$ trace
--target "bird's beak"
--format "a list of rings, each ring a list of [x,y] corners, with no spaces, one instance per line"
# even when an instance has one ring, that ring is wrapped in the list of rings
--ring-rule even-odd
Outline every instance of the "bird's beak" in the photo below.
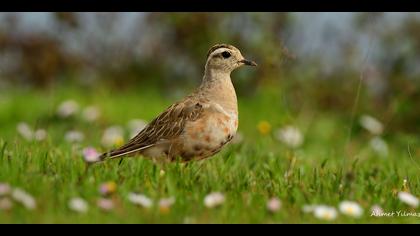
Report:
[[[244,59],[243,59],[239,62],[249,66],[258,66],[256,65],[258,64],[253,61],[248,60]]]

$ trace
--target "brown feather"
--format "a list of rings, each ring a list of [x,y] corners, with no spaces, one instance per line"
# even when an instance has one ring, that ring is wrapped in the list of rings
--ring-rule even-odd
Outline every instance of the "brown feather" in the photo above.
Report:
[[[199,118],[203,110],[202,104],[193,101],[192,96],[188,96],[185,100],[174,104],[169,107],[162,113],[148,124],[144,129],[126,144],[118,148],[105,153],[100,156],[100,161],[110,158],[124,156],[125,153],[129,154],[136,153],[136,150],[140,151],[146,148],[152,147],[163,140],[170,140],[180,135],[182,132],[187,121],[193,121]]]

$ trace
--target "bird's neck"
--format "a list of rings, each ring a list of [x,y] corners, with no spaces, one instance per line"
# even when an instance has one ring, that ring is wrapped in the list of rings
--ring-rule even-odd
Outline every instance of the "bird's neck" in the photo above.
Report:
[[[200,89],[201,93],[211,100],[211,101],[216,103],[223,107],[226,111],[231,112],[237,113],[238,110],[237,105],[237,99],[235,89],[232,83],[230,76],[230,72],[228,73],[222,71],[212,70],[208,70],[206,69]]]

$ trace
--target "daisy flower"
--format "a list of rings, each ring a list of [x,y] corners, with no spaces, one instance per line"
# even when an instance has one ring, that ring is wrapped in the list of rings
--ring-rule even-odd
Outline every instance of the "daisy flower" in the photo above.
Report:
[[[173,197],[169,197],[171,198],[167,198],[161,199],[159,201],[159,208],[160,212],[164,213],[168,213],[170,211],[170,207],[175,203],[175,198]]]
[[[318,206],[316,206],[313,211],[315,217],[319,219],[326,220],[330,221],[336,219],[337,215],[337,212],[335,208],[333,207],[322,205]]]
[[[383,130],[383,126],[381,122],[375,118],[371,116],[367,115],[362,115],[359,120],[360,125],[364,128],[371,133],[375,135],[379,135],[382,134]]]
[[[99,190],[102,195],[109,195],[115,193],[116,191],[117,186],[115,182],[111,181],[104,183],[100,185]]]
[[[260,134],[265,135],[269,134],[271,130],[271,124],[267,121],[260,121],[257,126],[257,128]]]
[[[26,208],[30,210],[32,210],[36,208],[36,202],[34,198],[29,194],[22,189],[18,188],[15,188],[12,192],[12,197],[15,201],[20,203]]]
[[[136,205],[137,205],[141,206],[145,208],[149,208],[152,207],[153,203],[151,199],[146,196],[142,194],[133,193],[129,193],[128,198],[129,201]]]
[[[398,195],[399,200],[412,207],[417,208],[419,205],[419,199],[413,195],[407,192],[399,192]]]
[[[105,130],[101,140],[102,144],[106,147],[117,147],[122,145],[124,141],[123,134],[123,130],[121,127],[117,126],[111,126]]]
[[[214,192],[209,194],[204,198],[204,205],[209,208],[213,208],[219,206],[224,203],[225,199],[224,195],[222,193],[218,192]]]
[[[266,208],[267,206],[267,210],[273,213],[278,212],[280,210],[281,206],[282,205],[280,200],[277,198],[271,198],[267,203]]]
[[[85,121],[90,122],[96,121],[100,116],[100,111],[97,107],[93,106],[89,106],[85,108],[82,113],[82,116]]]
[[[73,100],[66,100],[59,105],[57,111],[57,115],[62,118],[66,118],[72,116],[77,113],[79,109],[79,105]]]
[[[88,210],[88,204],[84,199],[78,197],[70,199],[69,204],[69,208],[74,211],[80,213],[86,213]]]
[[[296,127],[288,125],[280,129],[275,132],[275,137],[280,141],[292,148],[296,148],[302,145],[303,141],[303,136],[299,129]]]
[[[81,142],[84,140],[84,134],[78,131],[71,130],[73,131],[68,131],[65,135],[65,140],[70,143],[74,143]]]
[[[39,130],[36,130],[34,134],[35,140],[40,141],[42,141],[46,139],[47,135],[47,134],[46,130],[42,129],[37,129]]]
[[[99,161],[99,158],[100,154],[95,148],[91,147],[87,147],[83,149],[82,154],[83,152],[83,157],[86,162],[91,163]]]
[[[28,141],[31,141],[33,138],[33,132],[31,128],[28,124],[24,122],[20,122],[19,124],[18,122],[17,129],[18,133],[25,139]]]
[[[381,138],[379,137],[373,137],[375,138],[371,139],[369,143],[371,148],[377,153],[381,156],[385,157],[388,156],[388,147],[387,143]]]
[[[97,205],[101,210],[108,211],[112,211],[110,210],[114,209],[114,202],[112,200],[105,198],[101,198],[97,200]]]
[[[362,216],[363,212],[363,210],[359,204],[355,202],[349,201],[344,201],[339,204],[339,209],[342,214],[353,217],[358,218]]]

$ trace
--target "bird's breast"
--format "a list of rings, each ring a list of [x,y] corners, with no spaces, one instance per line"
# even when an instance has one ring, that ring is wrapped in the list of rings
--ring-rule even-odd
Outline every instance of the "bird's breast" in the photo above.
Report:
[[[194,122],[187,124],[185,128],[184,133],[181,137],[183,140],[183,146],[179,153],[180,156],[186,159],[202,159],[215,154],[226,144],[233,138],[236,133],[238,126],[238,114],[235,112],[221,112],[216,109],[210,111],[200,119]]]

